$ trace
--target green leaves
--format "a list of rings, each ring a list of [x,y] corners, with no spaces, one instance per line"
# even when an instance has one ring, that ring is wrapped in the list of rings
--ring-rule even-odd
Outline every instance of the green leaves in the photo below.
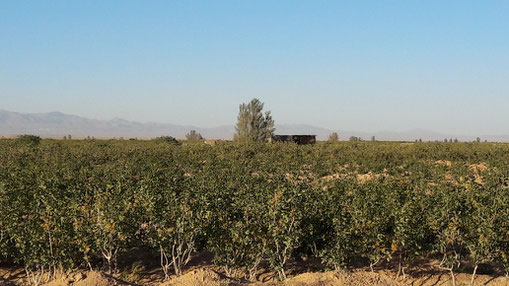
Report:
[[[264,141],[272,137],[275,129],[274,124],[270,111],[263,113],[264,104],[254,97],[249,103],[240,105],[239,108],[238,121],[236,127],[235,140],[244,141]]]
[[[206,249],[213,253],[215,263],[225,269],[228,274],[253,279],[259,265],[264,262],[283,280],[295,260],[312,257],[320,259],[325,267],[340,268],[350,266],[354,260],[376,267],[378,261],[398,259],[400,268],[418,256],[434,254],[443,258],[443,266],[452,269],[467,260],[473,263],[499,263],[509,269],[509,183],[509,146],[493,144],[428,144],[402,145],[398,143],[370,142],[323,144],[299,146],[293,144],[227,143],[209,146],[200,143],[179,145],[166,143],[167,139],[148,141],[43,141],[35,149],[11,140],[0,141],[0,241],[2,261],[22,263],[30,274],[57,267],[68,269],[84,267],[115,271],[117,256],[133,247],[150,248],[159,253],[165,275],[180,274],[193,254]]]

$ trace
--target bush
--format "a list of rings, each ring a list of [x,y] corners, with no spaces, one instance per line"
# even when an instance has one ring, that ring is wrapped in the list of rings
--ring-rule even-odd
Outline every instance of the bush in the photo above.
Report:
[[[190,141],[200,141],[204,140],[204,139],[201,134],[195,131],[196,130],[191,130],[190,132],[185,135],[186,139]]]
[[[415,257],[433,256],[442,258],[441,266],[453,275],[460,264],[468,262],[475,266],[485,262],[509,270],[509,223],[509,187],[509,144],[461,144],[424,143],[403,146],[399,143],[323,144],[312,146],[254,143],[245,144],[227,143],[214,146],[195,144],[176,146],[174,138],[160,137],[161,144],[143,141],[77,141],[70,144],[51,140],[34,149],[8,140],[0,141],[0,258],[2,263],[18,263],[23,266],[35,285],[43,273],[53,274],[59,269],[93,268],[114,272],[119,255],[134,247],[150,248],[159,253],[165,275],[180,274],[195,251],[210,250],[214,256],[214,262],[230,275],[241,273],[252,280],[259,264],[269,265],[280,279],[285,279],[289,266],[302,257],[319,258],[326,267],[343,268],[359,261],[373,267],[396,265],[400,274]],[[380,264],[388,260],[398,263]]]
[[[163,136],[155,138],[152,140],[159,142],[167,143],[175,145],[181,145],[181,143],[175,138],[171,136]]]
[[[41,141],[41,139],[39,136],[33,135],[19,135],[16,140],[22,144],[33,146],[39,145]]]

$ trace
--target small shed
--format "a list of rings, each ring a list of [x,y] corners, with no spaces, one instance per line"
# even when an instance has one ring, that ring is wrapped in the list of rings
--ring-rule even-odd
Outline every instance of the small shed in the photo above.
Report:
[[[316,135],[275,135],[271,138],[270,142],[286,142],[295,143],[300,145],[311,144],[315,144],[316,142]]]

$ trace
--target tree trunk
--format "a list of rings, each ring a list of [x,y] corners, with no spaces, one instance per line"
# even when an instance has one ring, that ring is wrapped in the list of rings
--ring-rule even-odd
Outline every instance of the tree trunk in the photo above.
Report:
[[[278,269],[278,275],[280,280],[282,281],[286,280],[286,275],[284,269],[280,269],[279,271]]]
[[[373,272],[374,274],[375,270],[374,272],[374,267],[380,260],[381,259],[377,259],[375,262],[371,262],[370,260],[370,268],[371,272]]]
[[[396,279],[397,280],[401,274],[402,270],[402,255],[400,252],[398,260],[398,270],[397,274]]]
[[[44,266],[40,266],[37,270],[33,271],[27,268],[25,268],[25,271],[27,275],[27,278],[29,282],[29,284],[36,286],[40,285],[41,282],[44,275]]]
[[[473,285],[475,278],[476,273],[478,266],[477,262],[474,267],[471,279],[470,285]]]
[[[249,280],[254,282],[255,278],[256,280],[256,276],[258,268],[258,267],[261,261],[261,258],[257,258],[254,262],[252,266],[251,267],[247,267],[248,269],[249,276]]]
[[[452,285],[455,286],[456,286],[456,282],[455,277],[453,270],[453,267],[451,267],[449,271],[450,271],[450,273],[452,280]]]
[[[111,263],[112,255],[111,251],[103,251],[102,253],[103,257],[106,261],[108,265],[108,269],[109,275],[112,275],[112,267]]]
[[[168,258],[162,246],[160,244],[160,260],[161,266],[165,276],[165,280],[167,280],[169,277],[169,268],[171,265],[171,263]]]

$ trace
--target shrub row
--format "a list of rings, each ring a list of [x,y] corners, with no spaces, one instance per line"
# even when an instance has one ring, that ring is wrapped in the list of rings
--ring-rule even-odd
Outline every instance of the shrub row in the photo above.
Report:
[[[22,264],[33,284],[37,284],[42,274],[78,268],[101,268],[115,273],[120,254],[134,247],[148,247],[158,252],[164,275],[179,274],[195,252],[206,249],[214,254],[214,263],[223,267],[227,274],[240,271],[252,280],[261,262],[267,263],[280,279],[285,279],[290,261],[306,256],[320,259],[326,268],[349,267],[355,261],[363,261],[372,268],[384,261],[398,261],[398,273],[417,257],[432,255],[441,259],[441,266],[453,274],[460,264],[467,261],[474,265],[474,273],[480,263],[488,263],[509,268],[509,167],[509,146],[502,144],[447,144],[433,143],[407,144],[374,142],[322,144],[311,146],[298,146],[291,144],[221,144],[213,147],[201,144],[177,145],[161,141],[60,141],[44,140],[38,145],[4,139],[0,143],[0,255],[4,263]]]

